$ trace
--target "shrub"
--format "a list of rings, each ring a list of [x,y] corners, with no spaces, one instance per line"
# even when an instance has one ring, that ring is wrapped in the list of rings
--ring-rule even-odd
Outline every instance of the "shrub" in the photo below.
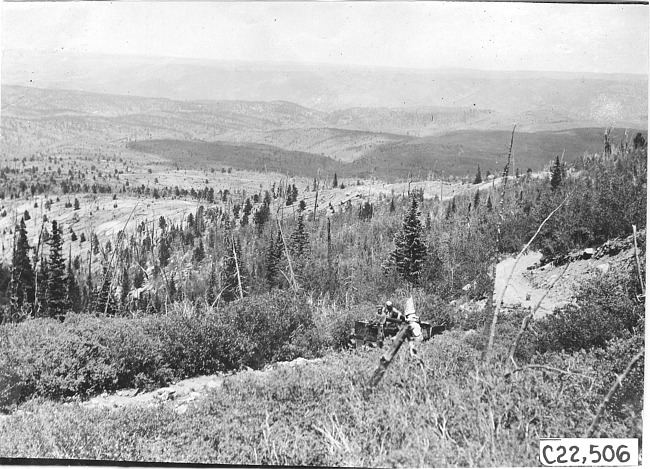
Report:
[[[294,359],[299,356],[312,355],[320,349],[319,339],[309,332],[315,328],[311,307],[303,296],[284,291],[276,291],[267,294],[246,298],[226,308],[219,318],[225,325],[230,335],[223,337],[227,345],[227,352],[224,357],[228,368],[236,369],[245,366],[258,368],[275,361]]]
[[[330,341],[320,336],[316,328],[311,307],[304,297],[287,292],[277,292],[245,299],[229,305],[222,311],[207,311],[203,314],[186,314],[176,308],[170,308],[170,313],[129,319],[123,318],[96,317],[70,314],[63,323],[47,319],[30,320],[18,325],[5,325],[0,328],[0,368],[18,376],[23,398],[35,395],[57,398],[94,395],[103,391],[130,387],[149,388],[187,377],[246,367],[258,368],[275,361],[317,356]]]
[[[628,338],[643,330],[643,305],[639,304],[634,297],[634,278],[629,272],[618,269],[607,275],[595,275],[587,281],[583,282],[577,294],[576,303],[557,310],[552,314],[538,321],[538,328],[542,330],[537,340],[537,349],[541,352],[552,350],[561,350],[572,351],[597,347],[604,348],[613,338]]]

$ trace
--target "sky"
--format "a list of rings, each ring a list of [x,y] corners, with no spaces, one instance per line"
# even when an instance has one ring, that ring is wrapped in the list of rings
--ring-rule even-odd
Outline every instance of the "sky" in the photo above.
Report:
[[[146,3],[71,2],[53,3],[2,3],[2,49],[122,54],[222,60],[315,63],[348,66],[440,69],[445,68],[464,68],[488,70],[523,70],[612,73],[648,73],[649,18],[647,5],[595,5],[507,3],[452,3],[430,2],[386,3],[357,2],[281,3],[256,2]]]

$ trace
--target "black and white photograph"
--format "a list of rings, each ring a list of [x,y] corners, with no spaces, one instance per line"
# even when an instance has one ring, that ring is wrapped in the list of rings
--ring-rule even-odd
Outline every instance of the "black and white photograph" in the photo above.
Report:
[[[649,20],[649,3],[413,2],[85,2],[5,2],[0,3],[0,465],[187,465],[339,467],[642,467],[643,460],[645,340]]]

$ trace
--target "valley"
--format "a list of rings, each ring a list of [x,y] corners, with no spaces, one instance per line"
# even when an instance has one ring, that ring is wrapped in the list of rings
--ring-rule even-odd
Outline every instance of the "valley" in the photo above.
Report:
[[[254,65],[143,60],[123,57],[107,70],[102,59],[68,58],[27,86],[19,68],[3,73],[0,168],[0,458],[78,458],[199,463],[393,467],[535,465],[540,438],[583,436],[612,385],[626,379],[595,434],[641,439],[643,399],[642,347],[644,326],[647,177],[647,79],[638,76],[394,70],[328,70]],[[413,357],[403,348],[377,386],[368,381],[384,352],[374,344],[352,347],[350,338],[357,321],[373,322],[387,299],[401,307],[411,301],[421,319],[444,332],[417,346]],[[26,65],[10,52],[5,61]]]

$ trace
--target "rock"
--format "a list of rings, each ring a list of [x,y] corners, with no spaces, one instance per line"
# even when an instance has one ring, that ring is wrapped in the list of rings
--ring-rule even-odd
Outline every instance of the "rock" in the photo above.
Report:
[[[596,269],[602,274],[605,274],[609,271],[610,267],[611,266],[607,263],[604,263],[597,266],[596,265]]]
[[[102,398],[106,398],[108,397],[108,393],[107,392],[103,392],[101,395]]]
[[[587,259],[591,258],[594,255],[595,251],[593,248],[586,248],[583,252],[582,257],[583,259]]]
[[[175,407],[175,412],[180,415],[184,414],[187,412],[188,408],[188,406],[184,404],[182,405],[181,405],[176,408]]]
[[[123,394],[123,392],[122,391],[118,391],[117,394],[117,396],[122,396]]]
[[[211,388],[212,389],[221,387],[222,382],[217,380],[210,380],[206,385],[207,388]]]

